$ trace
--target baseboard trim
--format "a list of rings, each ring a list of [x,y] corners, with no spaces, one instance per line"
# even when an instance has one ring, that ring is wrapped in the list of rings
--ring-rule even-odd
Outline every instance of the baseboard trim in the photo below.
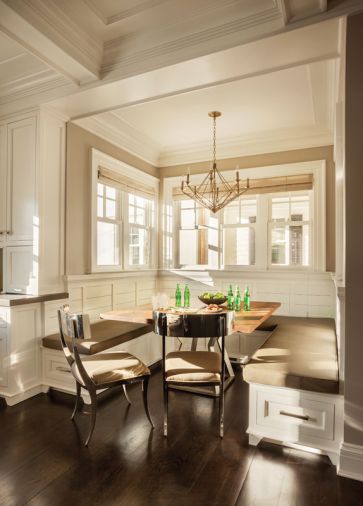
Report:
[[[363,481],[363,446],[346,443],[341,444],[339,464],[337,472],[338,475],[341,476],[360,481]]]
[[[21,402],[41,393],[43,393],[43,385],[37,385],[30,388],[23,392],[20,392],[16,394],[12,394],[10,395],[5,393],[1,393],[0,395],[5,399],[7,405],[9,406],[13,406]]]

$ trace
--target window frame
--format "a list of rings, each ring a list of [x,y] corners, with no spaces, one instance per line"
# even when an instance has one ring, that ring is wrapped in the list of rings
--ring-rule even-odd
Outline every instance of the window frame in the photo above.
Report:
[[[90,231],[90,241],[89,264],[91,273],[100,273],[130,271],[151,270],[157,268],[158,213],[159,179],[123,162],[112,157],[94,148],[90,148],[90,154],[91,176],[91,208]],[[148,265],[129,265],[129,236],[128,209],[129,193],[134,194],[132,188],[128,191],[115,190],[120,193],[120,209],[119,232],[120,256],[118,265],[97,265],[97,225],[98,221],[97,202],[98,195],[97,186],[99,182],[98,177],[99,167],[103,167],[135,181],[135,190],[139,196],[154,202],[154,226],[150,223],[150,256]],[[147,185],[154,191],[153,196],[137,190],[137,185],[138,181],[143,186]]]
[[[312,161],[245,169],[240,172],[243,178],[256,178],[276,177],[289,175],[312,174],[314,180],[310,203],[311,222],[311,239],[310,244],[311,252],[310,256],[311,262],[309,266],[293,266],[269,265],[270,258],[268,252],[270,247],[269,242],[269,235],[266,225],[269,220],[269,194],[260,194],[257,199],[257,213],[255,241],[255,265],[244,266],[240,265],[223,265],[221,257],[218,269],[212,269],[207,266],[190,266],[181,268],[178,264],[177,240],[173,241],[172,253],[173,265],[164,263],[164,254],[162,258],[162,268],[170,269],[210,271],[217,270],[259,271],[264,272],[270,271],[325,272],[326,256],[326,186],[325,171],[326,163],[324,159]],[[176,216],[172,193],[174,188],[179,186],[181,177],[166,177],[163,182],[163,208],[172,206],[174,237],[177,237]],[[194,183],[201,182],[205,174],[192,175]],[[231,171],[224,171],[223,175],[227,178],[235,178],[235,170]],[[167,239],[163,228],[161,251],[164,251],[164,244]]]

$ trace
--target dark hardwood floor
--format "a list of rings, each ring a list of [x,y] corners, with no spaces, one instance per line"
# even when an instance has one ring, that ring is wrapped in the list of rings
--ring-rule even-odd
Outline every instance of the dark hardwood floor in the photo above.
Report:
[[[226,395],[225,436],[223,440],[218,437],[217,418],[217,400],[181,392],[170,393],[169,437],[165,439],[162,434],[162,400],[161,375],[158,369],[153,375],[150,384],[150,409],[157,428],[152,431],[144,414],[139,385],[128,388],[133,404],[129,408],[121,390],[112,397],[106,394],[99,404],[98,418],[93,439],[89,448],[83,447],[81,439],[86,433],[89,415],[79,414],[76,425],[69,420],[74,398],[63,394],[39,395],[12,408],[0,407],[0,506],[30,504],[34,506],[58,505],[193,506],[221,505],[225,506],[326,505],[363,506],[363,483],[338,477],[328,458],[263,442],[256,448],[249,446],[246,434],[248,401],[248,388],[239,375]]]

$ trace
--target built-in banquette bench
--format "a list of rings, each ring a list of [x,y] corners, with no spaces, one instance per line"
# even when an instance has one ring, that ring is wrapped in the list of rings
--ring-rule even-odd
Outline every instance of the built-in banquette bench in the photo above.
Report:
[[[152,325],[148,325],[129,322],[121,322],[105,320],[101,320],[91,324],[91,339],[79,340],[77,344],[82,355],[92,355],[107,350],[115,351],[120,350],[128,351],[142,360],[146,365],[150,365],[160,359],[161,354],[159,340],[152,332]],[[62,351],[59,333],[55,333],[42,338],[42,345],[43,369],[43,384],[48,387],[71,393],[75,393],[75,382],[71,373],[67,362]],[[66,337],[68,346],[72,349],[72,340]],[[81,392],[85,402],[89,402],[88,396]]]
[[[287,443],[293,443],[318,449],[328,454],[334,464],[336,463],[342,434],[342,398],[339,394],[339,379],[336,336],[334,319],[324,318],[311,318],[272,316],[259,330],[276,328],[262,347],[252,356],[251,361],[243,368],[244,380],[249,383],[249,424],[248,431],[250,444],[257,445],[262,438],[266,438]]]

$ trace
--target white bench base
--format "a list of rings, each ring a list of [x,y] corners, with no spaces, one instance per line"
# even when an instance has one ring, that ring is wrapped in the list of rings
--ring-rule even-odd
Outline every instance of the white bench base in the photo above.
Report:
[[[304,449],[312,449],[328,455],[334,465],[337,464],[342,440],[343,426],[343,395],[325,394],[301,390],[250,383],[249,388],[249,425],[247,430],[250,445],[257,445],[264,437],[277,443],[289,445],[298,445]]]

